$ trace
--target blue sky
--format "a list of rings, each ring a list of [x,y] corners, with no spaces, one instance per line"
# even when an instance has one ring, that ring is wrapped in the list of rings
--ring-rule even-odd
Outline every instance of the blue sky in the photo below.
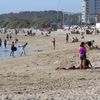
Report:
[[[81,0],[1,0],[0,3],[0,14],[5,13],[15,12],[26,11],[37,11],[52,10],[62,10],[68,12],[81,12]]]

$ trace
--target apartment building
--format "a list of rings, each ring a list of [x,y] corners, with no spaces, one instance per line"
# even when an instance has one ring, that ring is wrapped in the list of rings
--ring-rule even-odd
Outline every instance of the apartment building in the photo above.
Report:
[[[99,17],[100,13],[100,0],[82,0],[82,22],[85,23],[95,23],[97,18],[98,15]]]

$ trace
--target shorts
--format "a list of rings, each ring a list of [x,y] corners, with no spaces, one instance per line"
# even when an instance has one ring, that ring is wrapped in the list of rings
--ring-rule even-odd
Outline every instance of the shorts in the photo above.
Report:
[[[80,55],[80,60],[86,60],[86,55],[82,55],[81,57]]]

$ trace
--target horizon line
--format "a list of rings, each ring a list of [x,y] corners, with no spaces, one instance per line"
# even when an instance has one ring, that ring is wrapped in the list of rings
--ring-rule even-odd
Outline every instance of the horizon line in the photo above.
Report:
[[[28,12],[39,12],[50,11],[54,11],[58,12],[62,11],[60,12],[71,13],[69,14],[74,13],[72,14],[77,13],[82,13],[80,12],[69,12],[60,10],[56,11],[58,10],[54,10],[50,9],[52,10],[38,10],[33,11],[31,10],[32,11],[28,10],[23,11],[25,10],[21,11],[14,11],[8,12],[0,13],[0,15],[6,14],[15,13]]]

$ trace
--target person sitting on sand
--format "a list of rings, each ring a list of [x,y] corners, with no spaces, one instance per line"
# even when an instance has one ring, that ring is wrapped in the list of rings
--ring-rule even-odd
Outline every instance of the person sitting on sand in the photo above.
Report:
[[[41,31],[41,35],[44,35],[43,31],[42,33]]]
[[[93,66],[88,58],[87,60],[86,58],[85,67],[86,65],[85,69],[92,68],[93,68]]]
[[[75,41],[75,42],[79,42],[78,38],[76,36]]]
[[[48,33],[45,33],[45,37],[48,37],[49,36]]]
[[[17,44],[18,40],[19,39],[15,38],[15,44]]]
[[[72,43],[75,42],[75,39],[76,38],[72,37]]]
[[[90,49],[94,48],[93,47],[93,45],[95,41],[93,40],[89,41],[87,41],[86,44],[89,48]]]
[[[72,43],[76,42],[80,42],[79,41],[77,37],[73,37],[72,39]]]
[[[72,66],[68,68],[64,67],[60,68],[61,67],[56,68],[56,70],[73,70],[80,69],[80,65],[79,67],[75,67],[74,65],[70,65]],[[88,69],[93,68],[93,67],[89,59],[86,59],[85,66],[86,66],[85,69]]]

